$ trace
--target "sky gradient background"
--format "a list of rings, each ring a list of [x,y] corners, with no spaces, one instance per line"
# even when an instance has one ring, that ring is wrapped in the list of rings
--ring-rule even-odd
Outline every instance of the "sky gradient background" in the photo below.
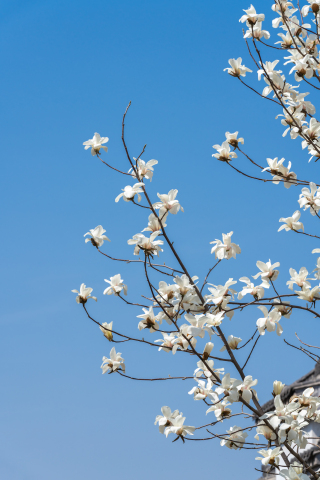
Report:
[[[256,274],[256,260],[281,262],[278,288],[285,291],[289,267],[313,269],[316,258],[310,252],[318,243],[313,239],[278,231],[280,217],[290,216],[298,207],[299,187],[285,190],[283,185],[263,184],[246,179],[212,157],[212,144],[222,144],[225,132],[238,130],[245,139],[245,151],[267,166],[265,157],[290,159],[299,178],[317,179],[318,164],[308,163],[299,141],[281,137],[283,127],[274,118],[280,111],[271,102],[263,101],[223,71],[229,58],[243,56],[246,67],[253,68],[241,38],[240,15],[249,4],[234,0],[226,2],[165,0],[23,1],[13,0],[0,3],[2,76],[1,119],[2,143],[2,253],[1,375],[0,426],[2,439],[0,477],[7,480],[103,480],[114,476],[119,480],[134,478],[161,480],[164,475],[191,480],[197,475],[242,480],[260,476],[252,469],[260,465],[253,452],[236,452],[220,447],[216,441],[175,443],[159,434],[153,423],[163,404],[181,410],[187,417],[186,425],[207,424],[204,405],[187,394],[195,382],[138,383],[115,376],[101,376],[101,356],[108,356],[111,346],[78,306],[71,291],[83,282],[92,287],[99,303],[89,302],[90,313],[101,322],[113,320],[118,329],[137,335],[139,309],[130,309],[116,298],[103,296],[104,279],[121,272],[129,289],[128,300],[139,301],[140,293],[149,294],[139,266],[115,264],[98,254],[92,246],[84,243],[83,234],[101,223],[112,242],[102,247],[114,257],[133,258],[133,249],[126,241],[146,226],[146,212],[124,202],[114,203],[114,199],[130,181],[101,165],[81,144],[97,132],[110,138],[108,153],[102,155],[113,165],[124,170],[129,169],[121,143],[121,118],[130,99],[133,103],[127,118],[127,141],[131,156],[137,156],[146,142],[145,160],[158,159],[154,179],[149,189],[152,197],[176,187],[185,212],[169,218],[168,231],[190,272],[202,279],[214,261],[208,243],[233,229],[233,239],[243,250],[237,260],[224,261],[210,280],[223,285],[227,279]],[[256,360],[250,361],[245,372],[260,380],[257,390],[262,402],[269,399],[274,379],[290,383],[314,367],[312,361],[284,345],[283,338],[293,342],[295,330],[308,342],[319,333],[318,320],[298,314],[281,321],[285,331],[281,338],[271,333],[260,340]],[[140,348],[125,342],[121,347],[129,375],[145,377],[190,374],[195,369],[195,360],[184,355],[171,356],[150,347]],[[247,340],[254,330],[259,311],[255,308],[225,323],[225,331]],[[266,29],[271,31],[271,3],[259,0],[253,4],[267,15]],[[317,224],[308,212],[301,216],[307,231],[316,234]],[[253,171],[243,158],[237,161],[248,172]],[[266,52],[265,59],[275,60],[274,52]],[[247,358],[245,348],[239,354],[240,362]],[[220,427],[220,432],[236,423],[232,421]],[[173,263],[167,248],[163,259]],[[249,81],[257,85],[255,72]]]

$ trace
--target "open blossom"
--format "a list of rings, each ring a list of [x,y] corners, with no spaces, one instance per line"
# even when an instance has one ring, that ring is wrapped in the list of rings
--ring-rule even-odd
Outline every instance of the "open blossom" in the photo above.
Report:
[[[308,274],[308,270],[304,267],[301,267],[299,273],[294,269],[290,267],[289,271],[291,278],[290,280],[285,283],[288,285],[289,290],[293,290],[293,285],[295,284],[302,288],[304,287],[308,288],[311,286],[308,280],[314,280],[311,278],[307,278],[309,273]]]
[[[234,450],[240,449],[244,446],[246,437],[248,436],[248,432],[242,431],[241,427],[235,426],[230,428],[230,430],[227,430],[228,438],[220,440],[220,445],[222,446],[226,446],[231,449],[236,449]]]
[[[100,329],[106,338],[110,341],[114,340],[113,339],[112,331],[113,321],[112,321],[109,323],[106,322],[102,323],[102,326],[99,326]]]
[[[227,132],[225,133],[226,139],[226,140],[232,147],[237,148],[239,143],[244,144],[244,140],[242,137],[238,138],[237,139],[238,133],[238,131],[237,131],[233,133]]]
[[[184,334],[186,333],[194,337],[198,336],[203,339],[206,331],[209,335],[210,339],[214,331],[209,327],[205,326],[207,319],[206,315],[201,314],[197,315],[189,314],[185,314],[185,319],[191,324],[189,325],[185,324],[180,326],[180,331]]]
[[[161,332],[163,336],[163,339],[159,339],[154,341],[157,342],[161,343],[161,345],[158,350],[162,350],[166,352],[172,352],[173,356],[175,354],[179,346],[177,342],[178,342],[178,340],[175,334],[176,333],[172,333],[168,334],[164,332]]]
[[[148,218],[148,227],[147,227],[142,230],[142,232],[147,231],[155,232],[157,231],[161,231],[161,226],[158,217],[152,213],[151,213]],[[167,218],[167,214],[161,218],[161,223],[164,228],[168,225],[165,223]]]
[[[197,380],[198,386],[192,388],[188,393],[189,394],[194,396],[194,400],[202,400],[208,398],[212,400],[213,402],[217,402],[219,399],[218,395],[214,392],[212,390],[213,382],[209,379],[208,378],[207,383],[203,380],[196,378],[196,382]]]
[[[225,259],[236,258],[236,254],[241,254],[241,248],[236,244],[231,242],[231,237],[233,234],[233,232],[229,232],[228,234],[222,234],[223,241],[217,239],[214,241],[210,242],[210,244],[215,244],[211,250],[211,254],[215,252],[215,258],[221,259]]]
[[[231,158],[237,158],[237,154],[233,151],[230,151],[230,145],[228,141],[224,141],[221,146],[217,144],[212,147],[218,151],[219,152],[211,155],[221,161],[229,161],[233,159]]]
[[[157,202],[153,204],[153,208],[157,209],[161,209],[159,211],[159,215],[160,219],[168,212],[172,213],[173,214],[177,214],[180,209],[183,213],[185,211],[184,210],[177,199],[176,201],[176,197],[178,193],[178,189],[173,189],[168,192],[168,194],[157,194],[158,198],[160,198],[161,202]]]
[[[238,337],[234,337],[233,335],[229,335],[227,340],[229,347],[233,350],[237,349],[238,345],[242,340],[242,339]],[[225,350],[226,350],[226,346],[224,345],[220,350],[221,352]]]
[[[183,415],[178,415],[178,416],[172,419],[171,421],[172,425],[166,427],[164,433],[167,438],[170,433],[173,433],[177,435],[182,438],[186,436],[187,434],[192,435],[195,430],[195,427],[191,426],[183,425],[186,418],[181,416]]]
[[[292,311],[292,307],[290,306],[290,302],[281,300],[281,303],[280,300],[277,298],[273,300],[274,302],[274,309],[280,313],[282,317],[289,319],[291,315]],[[276,304],[279,303],[279,305]]]
[[[297,82],[300,82],[305,78],[309,79],[313,77],[313,68],[310,66],[309,61],[309,55],[307,55],[302,59],[297,60],[296,59],[295,64],[292,68],[289,73],[295,72],[295,73],[294,77]]]
[[[297,231],[301,229],[303,231],[304,231],[304,227],[303,223],[298,221],[300,218],[301,214],[302,213],[298,210],[293,213],[292,217],[283,218],[285,217],[279,218],[279,222],[283,222],[284,224],[279,227],[278,232],[284,229],[285,229],[285,231],[293,230]]]
[[[320,136],[320,124],[314,117],[310,119],[310,123],[309,127],[305,126],[302,128],[304,136],[313,141],[317,141],[317,140]],[[310,141],[304,140],[302,142],[302,149],[305,149],[310,143]]]
[[[103,293],[105,296],[105,294],[109,295],[113,294],[116,295],[120,295],[120,294],[122,290],[125,295],[127,295],[127,285],[123,285],[123,281],[121,278],[121,274],[118,274],[110,278],[110,280],[105,280],[107,279],[103,280],[111,285],[105,289]]]
[[[93,156],[99,154],[101,148],[107,152],[108,148],[105,146],[103,146],[103,144],[108,142],[110,138],[106,137],[100,137],[100,133],[95,133],[92,139],[88,140],[82,144],[85,145],[85,150],[89,149],[91,146],[91,153]]]
[[[227,407],[231,404],[225,399],[223,401],[216,403],[213,405],[208,409],[207,408],[206,414],[213,411],[215,414],[217,421],[223,421],[223,419],[228,418],[232,412],[230,408]]]
[[[159,315],[155,316],[153,311],[153,307],[151,306],[150,305],[149,310],[143,307],[144,314],[138,315],[137,318],[141,318],[144,319],[140,321],[138,325],[139,330],[145,329],[149,329],[151,333],[154,332],[159,329],[158,321],[162,324],[162,320],[159,316]]]
[[[146,178],[152,181],[153,173],[153,166],[159,163],[158,162],[157,160],[150,160],[146,163],[141,159],[139,159],[137,163],[137,172],[139,177],[142,178]],[[133,169],[130,169],[128,173],[132,173],[133,178],[137,178],[135,173],[134,173]],[[136,158],[133,157],[133,158],[136,162]]]
[[[239,57],[236,59],[229,59],[228,62],[231,67],[231,68],[228,67],[223,70],[227,71],[231,76],[238,77],[242,76],[245,77],[247,72],[251,72],[253,71],[243,65],[242,64],[242,59],[243,58]]]
[[[280,458],[279,458],[282,452],[281,448],[277,446],[277,448],[265,450],[260,450],[259,453],[263,456],[261,457],[256,457],[256,460],[261,460],[262,465],[279,465]]]
[[[310,480],[309,476],[305,474],[301,473],[297,473],[295,468],[291,466],[290,465],[289,469],[284,469],[280,470],[280,475],[286,480]]]
[[[264,294],[264,288],[269,288],[269,284],[267,282],[263,281],[261,285],[255,286],[248,277],[242,277],[238,280],[246,284],[238,295],[238,299],[241,300],[245,295],[250,294],[257,300],[263,298]]]
[[[312,289],[305,286],[303,286],[301,291],[295,291],[300,299],[312,303],[320,299],[320,287],[316,286]]]
[[[74,293],[78,293],[77,297],[76,298],[76,302],[79,304],[85,304],[89,298],[91,298],[97,301],[97,298],[93,296],[91,296],[91,292],[94,290],[92,288],[88,287],[83,283],[82,283],[80,287],[80,291],[74,289],[74,290],[71,291]]]
[[[121,353],[116,353],[115,347],[113,347],[110,352],[110,359],[106,357],[103,357],[103,362],[101,366],[102,370],[102,374],[104,374],[108,372],[108,371],[113,372],[120,369],[124,372],[125,372],[125,367],[124,360],[121,356]]]
[[[224,368],[215,369],[214,366],[214,361],[210,359],[211,360],[206,360],[206,363],[200,360],[197,363],[197,369],[195,369],[194,374],[196,377],[200,377],[203,373],[204,377],[211,378],[212,382],[216,380],[216,377],[220,378],[220,374],[224,374]],[[212,373],[213,371],[215,374],[214,376]]]
[[[84,237],[90,234],[91,238],[87,238],[85,239],[85,243],[91,242],[94,246],[98,247],[102,246],[105,240],[109,241],[110,243],[110,239],[105,235],[102,235],[106,232],[101,225],[100,225],[88,231],[84,236]]]
[[[277,438],[277,434],[273,431],[278,427],[279,423],[279,420],[277,416],[273,416],[273,417],[268,418],[268,422],[271,426],[273,428],[269,428],[264,422],[257,425],[256,432],[256,436],[255,434],[254,438],[259,441],[259,435],[263,435],[268,441],[274,440]]]
[[[276,264],[271,264],[271,260],[270,260],[266,263],[259,261],[257,261],[256,266],[262,271],[252,277],[256,280],[260,275],[262,280],[267,282],[276,280],[280,271],[276,270],[275,271],[275,267],[281,266],[279,262],[274,263]]]
[[[270,37],[270,33],[267,31],[262,29],[262,22],[258,22],[253,26],[252,30],[251,27],[247,30],[243,38],[250,38],[252,37],[258,40],[261,40],[261,38],[269,39]]]
[[[309,207],[311,215],[315,216],[318,211],[319,211],[320,207],[320,188],[317,187],[315,183],[312,182],[308,185],[310,185],[310,189],[306,187],[302,188],[301,193],[299,196],[299,198],[298,202],[300,206],[300,208],[304,208],[306,211]]]
[[[140,250],[144,251],[146,255],[159,255],[159,251],[163,251],[160,246],[160,245],[164,244],[162,240],[156,240],[156,238],[160,233],[160,231],[156,231],[151,234],[149,238],[146,237],[141,233],[134,235],[132,239],[129,239],[127,243],[130,245],[136,245],[134,249],[134,255],[139,255]]]
[[[132,186],[127,186],[123,189],[123,193],[120,194],[116,197],[115,202],[119,201],[122,196],[124,200],[124,201],[128,202],[134,200],[135,195],[137,195],[138,201],[139,202],[141,201],[141,197],[140,193],[144,191],[140,188],[145,184],[142,182],[138,182],[140,183],[137,183]]]
[[[237,281],[235,281],[231,278],[224,284],[226,285],[219,285],[217,286],[213,284],[208,284],[212,286],[207,289],[211,292],[211,295],[208,295],[206,299],[211,300],[216,305],[222,304],[223,300],[232,298],[233,299],[235,294],[237,293],[234,289],[230,288],[230,286],[237,283]]]
[[[220,386],[216,387],[215,391],[219,395],[223,395],[227,397],[227,399],[230,403],[237,402],[239,399],[239,394],[237,388],[237,387],[241,385],[242,381],[232,378],[230,378],[230,373],[226,373],[222,378]]]
[[[249,403],[252,398],[252,391],[258,400],[257,391],[251,388],[256,385],[258,383],[258,379],[254,380],[253,379],[251,375],[245,377],[241,384],[237,386],[237,389],[242,398],[248,403]]]
[[[168,406],[163,406],[161,409],[162,415],[158,415],[155,420],[155,426],[158,422],[159,426],[159,429],[160,433],[164,433],[165,428],[172,425],[172,421],[178,416],[183,414],[178,411],[180,410],[176,410],[172,413],[171,410]]]
[[[238,21],[242,23],[246,22],[248,26],[254,25],[258,22],[262,22],[265,18],[265,14],[257,14],[255,9],[252,4],[249,9],[245,10],[245,9],[242,10],[246,13]]]
[[[277,184],[281,181],[287,189],[296,184],[296,180],[297,176],[294,172],[290,172],[291,162],[288,162],[288,167],[283,166],[283,162],[286,160],[283,158],[278,161],[278,156],[273,159],[267,158],[267,160],[269,167],[263,168],[262,172],[266,171],[270,171],[273,176],[272,183]]]
[[[278,322],[279,322],[281,318],[281,313],[277,309],[273,309],[270,313],[265,306],[259,306],[258,308],[263,312],[264,316],[263,318],[259,318],[256,323],[260,335],[264,335],[266,329],[269,333],[276,330],[277,335],[280,336],[284,330]]]

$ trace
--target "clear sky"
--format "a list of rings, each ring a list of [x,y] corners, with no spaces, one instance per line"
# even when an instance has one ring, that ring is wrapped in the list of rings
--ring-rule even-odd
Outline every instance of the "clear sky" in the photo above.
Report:
[[[175,443],[159,434],[153,423],[163,404],[182,410],[189,425],[201,425],[207,422],[204,406],[187,394],[194,382],[136,383],[116,375],[101,376],[101,356],[108,356],[111,346],[87,319],[71,291],[83,282],[94,288],[99,302],[90,304],[90,311],[100,322],[113,320],[118,329],[136,334],[140,309],[126,307],[115,297],[103,297],[104,279],[121,272],[129,288],[128,300],[139,301],[141,293],[148,293],[141,270],[136,265],[118,265],[100,256],[90,244],[84,244],[84,233],[102,223],[112,242],[104,246],[111,255],[131,258],[134,250],[126,241],[146,226],[146,213],[130,204],[113,202],[128,180],[100,164],[82,145],[96,131],[110,138],[107,160],[124,171],[128,168],[121,144],[121,117],[130,99],[133,103],[127,118],[127,138],[131,156],[137,156],[146,142],[145,160],[159,160],[150,190],[152,197],[176,187],[185,212],[171,218],[167,229],[190,272],[202,278],[213,263],[209,242],[232,230],[243,251],[237,260],[224,261],[211,280],[216,284],[257,273],[256,260],[281,262],[278,286],[284,291],[289,267],[314,269],[315,257],[310,254],[317,241],[277,230],[280,216],[290,216],[296,208],[300,186],[286,191],[282,185],[258,184],[237,175],[233,170],[212,158],[212,145],[224,141],[224,132],[238,130],[245,139],[245,150],[266,166],[266,156],[290,159],[298,177],[316,179],[318,164],[307,164],[307,155],[301,151],[300,141],[284,140],[276,106],[260,99],[222,71],[230,57],[242,56],[246,65],[251,68],[238,20],[249,3],[234,0],[220,2],[209,0],[92,0],[6,0],[0,4],[2,84],[1,106],[2,158],[1,184],[2,204],[2,234],[1,377],[2,390],[0,404],[1,448],[0,477],[7,480],[49,480],[162,479],[166,477],[192,479],[197,475],[240,480],[259,477],[254,452],[235,452],[219,446],[218,441]],[[295,330],[310,342],[319,331],[318,320],[294,314],[290,320],[283,320],[284,334],[279,338],[271,334],[260,340],[256,359],[249,362],[246,372],[259,379],[258,394],[262,401],[269,400],[273,379],[289,383],[313,368],[313,362],[285,346],[282,338],[294,341]],[[191,374],[196,361],[128,344],[120,346],[130,375],[144,377]],[[258,312],[256,308],[226,324],[225,330],[246,340],[253,333]],[[256,10],[267,13],[266,29],[271,31],[271,2],[255,1]],[[316,225],[308,212],[301,217],[308,232],[316,233]],[[268,51],[265,58],[273,61],[276,57]],[[238,164],[251,171],[242,158]],[[256,74],[252,74],[252,83],[257,85]],[[241,350],[240,361],[247,355]]]

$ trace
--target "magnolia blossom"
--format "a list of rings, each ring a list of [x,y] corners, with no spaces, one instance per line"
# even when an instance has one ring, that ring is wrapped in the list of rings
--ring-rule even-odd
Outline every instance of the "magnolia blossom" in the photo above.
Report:
[[[138,315],[137,318],[141,318],[144,319],[140,321],[138,325],[138,329],[140,330],[145,329],[149,329],[151,333],[154,332],[159,329],[159,326],[157,322],[158,321],[162,324],[162,320],[163,319],[159,318],[159,315],[155,316],[153,311],[153,307],[151,306],[150,305],[149,310],[143,307],[144,314]]]
[[[164,405],[161,409],[162,415],[158,415],[155,420],[155,426],[158,422],[159,426],[159,432],[163,434],[166,427],[171,426],[173,420],[178,416],[183,414],[178,411],[180,410],[176,410],[172,413],[170,408]]]
[[[116,353],[115,347],[113,347],[110,352],[110,359],[106,358],[108,357],[103,357],[103,362],[101,366],[102,371],[102,375],[103,374],[107,373],[110,369],[110,373],[120,369],[124,372],[125,372],[125,367],[124,360],[121,356],[121,353]]]
[[[139,202],[141,201],[141,197],[140,193],[144,191],[140,188],[145,185],[144,184],[143,182],[139,182],[131,186],[127,186],[123,189],[123,193],[120,194],[116,197],[115,202],[119,201],[122,196],[124,200],[124,201],[128,202],[134,200],[135,195],[137,195],[138,201]]]
[[[95,133],[92,139],[88,140],[82,144],[85,145],[85,150],[89,149],[91,146],[91,154],[94,156],[98,154],[99,154],[101,148],[107,152],[108,148],[105,146],[103,146],[103,144],[108,142],[110,138],[106,137],[100,137],[100,133]]]
[[[100,225],[88,231],[84,236],[90,235],[92,239],[88,238],[85,239],[85,243],[91,242],[94,246],[98,247],[102,246],[105,240],[106,240],[110,242],[110,240],[107,236],[103,235],[106,232],[101,225]]]
[[[258,379],[254,380],[253,379],[251,375],[245,377],[241,384],[237,386],[237,389],[242,398],[249,404],[252,398],[252,391],[258,400],[257,391],[251,388],[256,385],[258,383]]]
[[[282,317],[289,319],[291,315],[292,311],[292,307],[290,306],[290,302],[281,300],[277,298],[278,299],[274,299],[274,309],[280,313]],[[279,305],[276,304],[279,303]]]
[[[236,449],[234,450],[240,449],[244,446],[246,437],[249,436],[247,432],[242,431],[241,427],[235,426],[230,428],[231,429],[226,431],[229,436],[227,439],[223,439],[219,442],[221,446],[226,446],[231,449]]]
[[[273,384],[273,393],[276,395],[280,395],[282,391],[285,386],[281,381],[274,381]]]
[[[99,327],[102,332],[106,338],[110,341],[114,340],[113,339],[112,331],[113,321],[112,321],[109,323],[105,322],[100,326]]]
[[[287,189],[296,184],[296,180],[297,176],[294,172],[290,172],[291,166],[291,161],[288,162],[288,167],[283,166],[283,162],[286,160],[283,158],[278,161],[278,156],[273,159],[266,158],[269,166],[265,168],[261,172],[267,171],[271,171],[270,172],[273,176],[272,183],[277,184],[281,181]]]
[[[223,395],[227,397],[227,399],[230,403],[237,402],[239,399],[239,393],[237,389],[237,387],[241,385],[243,381],[232,378],[230,378],[230,373],[227,373],[227,374],[223,376],[220,386],[218,386],[215,390],[218,395]]]
[[[204,359],[202,360],[207,360],[209,357],[212,350],[214,346],[215,345],[211,342],[207,342],[205,346],[202,357]]]
[[[141,233],[134,235],[133,238],[128,240],[127,243],[130,245],[136,245],[134,249],[134,255],[139,255],[140,250],[144,251],[146,255],[159,255],[159,251],[163,251],[160,246],[164,242],[161,240],[155,240],[160,233],[160,231],[156,231],[151,234],[149,238],[146,237]]]
[[[295,284],[302,288],[304,287],[308,288],[311,286],[308,280],[314,280],[311,278],[307,278],[309,273],[308,274],[308,270],[304,267],[301,267],[299,273],[294,269],[290,267],[289,271],[291,278],[290,280],[285,283],[288,285],[289,290],[293,290],[293,285]]]
[[[211,155],[221,161],[229,161],[233,159],[231,158],[237,158],[237,154],[233,151],[230,151],[230,145],[228,141],[224,141],[221,146],[217,144],[212,147],[218,151],[219,152]]]
[[[157,160],[149,160],[147,163],[140,159],[137,162],[137,166],[136,170],[139,177],[140,178],[146,178],[152,181],[153,173],[153,166],[159,163],[158,162]],[[128,173],[132,173],[132,177],[137,178],[136,172],[135,174],[133,170],[134,169],[130,169]],[[133,158],[136,162],[136,158],[133,157]]]
[[[153,208],[157,209],[161,209],[159,211],[159,215],[160,219],[167,213],[169,212],[173,214],[177,214],[180,209],[183,213],[185,211],[184,210],[177,199],[175,199],[178,193],[178,189],[173,189],[168,192],[168,194],[159,194],[158,192],[157,196],[160,198],[161,202],[157,202],[153,204]]]
[[[274,440],[277,438],[277,434],[273,431],[278,427],[279,423],[279,419],[275,416],[268,418],[268,422],[271,426],[273,428],[271,428],[264,423],[265,422],[258,424],[258,425],[256,429],[256,434],[254,438],[259,441],[259,435],[263,435],[268,441]]]
[[[227,234],[222,234],[223,241],[217,239],[209,243],[214,245],[211,250],[211,254],[215,252],[215,258],[218,258],[220,260],[225,259],[236,258],[236,254],[241,254],[241,248],[236,244],[231,242],[231,236],[234,235],[232,231]]]
[[[216,417],[217,421],[223,421],[223,419],[228,418],[232,412],[230,408],[227,407],[231,404],[226,400],[223,400],[223,401],[216,403],[213,405],[208,409],[207,408],[206,414],[207,414],[212,411],[213,411]]]
[[[301,229],[303,231],[304,231],[304,227],[303,223],[298,221],[300,218],[301,214],[302,213],[298,210],[293,213],[292,217],[283,218],[285,217],[279,218],[279,222],[283,222],[284,223],[278,230],[278,232],[284,229],[285,229],[285,231],[293,230],[297,231]]]
[[[208,378],[207,383],[204,381],[197,378],[194,379],[197,381],[198,385],[197,387],[193,387],[188,393],[189,395],[193,395],[194,396],[194,400],[202,400],[208,398],[212,400],[213,402],[217,402],[219,400],[218,395],[214,392],[212,390],[213,382],[209,379]]]
[[[261,457],[256,457],[256,460],[261,460],[262,465],[269,465],[267,464],[274,465],[279,465],[280,458],[279,458],[282,452],[281,447],[277,447],[277,448],[265,450],[260,450],[259,453],[263,456]]]
[[[107,279],[103,280],[111,285],[105,289],[103,293],[105,296],[105,294],[109,295],[113,294],[116,295],[120,295],[120,294],[122,290],[125,295],[127,295],[127,285],[123,285],[123,281],[121,278],[121,274],[118,274],[110,278],[110,280],[105,280]]]
[[[187,434],[192,435],[195,430],[195,427],[191,426],[183,425],[186,418],[181,416],[183,415],[179,415],[173,419],[172,420],[172,425],[165,428],[164,434],[165,434],[167,438],[170,433],[173,433],[182,438],[186,436]]]
[[[320,207],[320,188],[317,187],[315,183],[312,182],[308,185],[310,185],[310,189],[306,187],[302,188],[301,193],[299,196],[299,198],[298,202],[300,206],[300,208],[304,208],[306,211],[309,207],[311,215],[315,216],[318,211],[319,211]]]
[[[242,277],[238,280],[247,284],[244,286],[242,290],[238,295],[238,299],[240,300],[247,294],[251,294],[255,299],[256,300],[263,298],[264,294],[264,288],[269,288],[269,284],[264,281],[260,284],[262,285],[255,286],[248,277]]]
[[[232,146],[232,147],[237,148],[239,143],[244,144],[244,140],[242,137],[238,138],[237,139],[238,133],[238,131],[237,131],[233,133],[227,132],[225,134],[227,142]]]
[[[276,270],[275,271],[275,267],[281,266],[279,262],[274,263],[276,264],[271,264],[271,260],[268,261],[270,262],[265,263],[261,261],[257,261],[256,266],[262,271],[253,276],[254,279],[257,279],[261,275],[261,279],[266,281],[267,282],[276,280],[280,271]]]
[[[269,39],[270,37],[270,33],[267,31],[262,29],[262,22],[258,22],[253,26],[252,30],[251,27],[248,29],[243,38],[250,38],[252,37],[258,40],[261,40],[261,38]]]
[[[233,335],[229,335],[227,340],[229,347],[233,350],[237,349],[238,345],[242,340],[242,339],[238,337],[234,337]],[[226,350],[226,346],[224,345],[220,350],[221,352],[225,350]]]
[[[203,361],[199,360],[197,363],[197,369],[195,369],[194,374],[196,377],[200,377],[203,373],[204,377],[211,378],[212,381],[216,380],[216,377],[220,378],[220,374],[224,374],[224,368],[214,369],[214,361],[212,360],[206,360],[205,364]],[[212,374],[214,373],[215,375]]]
[[[97,301],[97,298],[93,296],[90,295],[93,290],[92,288],[88,287],[83,283],[80,286],[80,291],[74,289],[74,290],[71,291],[74,293],[78,293],[78,295],[76,298],[76,302],[79,304],[85,304],[90,297],[96,301]]]
[[[320,292],[320,287],[316,286],[312,289],[305,286],[303,286],[301,291],[295,291],[300,299],[312,303],[319,299],[320,299],[320,295],[319,290]]]
[[[152,213],[151,213],[148,218],[148,227],[144,228],[141,232],[148,231],[154,232],[162,230],[161,229],[161,227],[160,222],[158,217]],[[165,222],[167,218],[167,214],[165,214],[161,219],[161,223],[164,228],[168,225]]]
[[[297,473],[294,467],[290,466],[289,469],[284,469],[280,470],[280,475],[287,480],[310,480],[309,476],[305,474],[301,473]]]
[[[242,59],[243,58],[239,57],[236,59],[229,59],[228,62],[231,67],[231,68],[228,67],[223,70],[227,71],[231,76],[238,77],[242,76],[245,77],[247,72],[251,72],[253,71],[243,65],[242,64]]]
[[[263,14],[257,14],[255,9],[252,4],[249,9],[245,10],[244,8],[243,10],[246,14],[241,17],[239,21],[242,23],[246,22],[248,26],[254,25],[258,22],[261,22],[265,19],[265,15]]]
[[[157,342],[161,343],[161,345],[158,350],[162,350],[166,352],[168,352],[172,351],[173,356],[175,354],[179,346],[177,342],[178,342],[178,340],[175,334],[176,333],[172,333],[168,334],[164,332],[161,332],[163,336],[163,339],[159,339],[154,341]]]
[[[278,322],[279,322],[281,318],[281,314],[278,310],[274,309],[270,312],[268,312],[267,308],[264,306],[259,306],[258,308],[263,312],[264,316],[263,318],[259,318],[256,323],[260,335],[264,335],[266,329],[269,333],[276,330],[277,335],[279,336],[283,333],[283,329],[281,326]]]

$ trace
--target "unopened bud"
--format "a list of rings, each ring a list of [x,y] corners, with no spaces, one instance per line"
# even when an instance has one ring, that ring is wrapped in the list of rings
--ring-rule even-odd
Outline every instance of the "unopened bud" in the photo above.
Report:
[[[296,462],[292,463],[292,467],[298,475],[302,474],[303,472],[303,467],[300,463]]]
[[[314,3],[311,5],[311,8],[314,13],[318,13],[319,12],[319,8],[320,8],[318,4]]]
[[[273,384],[273,392],[275,396],[278,395],[280,395],[285,385],[280,381],[274,381]]]
[[[211,342],[208,342],[205,346],[203,354],[203,359],[206,360],[207,360],[214,346],[215,345]]]

